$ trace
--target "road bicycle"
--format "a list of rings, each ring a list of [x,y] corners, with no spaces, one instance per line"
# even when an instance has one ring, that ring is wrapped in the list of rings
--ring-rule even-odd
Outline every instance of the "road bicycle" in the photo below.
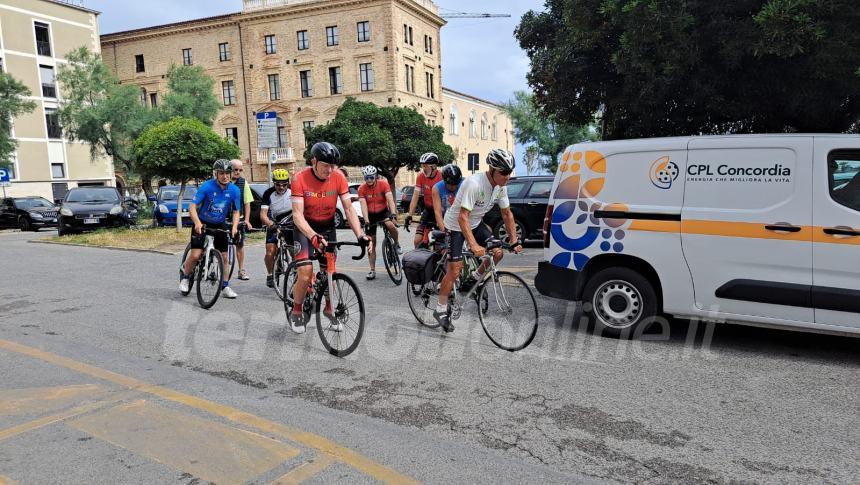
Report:
[[[325,271],[321,264],[318,272],[313,276],[302,306],[303,324],[308,325],[312,313],[316,313],[316,322],[318,333],[323,345],[330,354],[339,357],[348,356],[358,347],[363,334],[366,314],[362,295],[356,283],[349,277],[336,271],[337,251],[344,246],[356,246],[361,248],[361,254],[351,258],[357,261],[363,259],[366,253],[366,245],[361,242],[334,242],[334,251],[312,251],[311,261],[325,262]],[[288,322],[294,305],[293,291],[298,277],[296,260],[288,264],[287,275],[283,282],[284,306]],[[331,316],[324,314],[324,306],[330,302]]]
[[[536,300],[531,290],[522,278],[513,273],[498,270],[492,255],[493,250],[500,249],[511,251],[515,247],[492,237],[486,242],[487,254],[478,258],[468,249],[463,250],[464,268],[456,281],[449,300],[448,314],[452,321],[460,320],[467,301],[476,301],[479,320],[486,335],[497,347],[511,352],[524,349],[530,344],[536,335],[539,317]],[[431,244],[441,254],[435,265],[432,281],[422,285],[407,284],[407,298],[411,311],[420,324],[435,329],[440,325],[433,316],[442,282],[447,269],[445,253],[450,249],[438,242],[442,231],[433,231],[430,238]],[[481,279],[476,278],[478,268],[486,262],[488,269]],[[464,286],[467,281],[475,281],[471,288]]]
[[[294,249],[292,238],[294,227],[291,213],[273,226],[277,234],[277,251],[275,257],[273,269],[274,289],[279,298],[283,301],[285,297],[284,292],[284,278],[288,271],[289,266],[293,259]]]
[[[380,226],[382,230],[384,238],[382,241],[382,258],[387,272],[391,280],[398,286],[402,284],[403,280],[403,273],[402,262],[398,250],[398,246],[393,237],[389,232],[385,224],[387,221],[391,221],[394,225],[396,229],[400,227],[394,217],[390,217],[382,221],[371,225]]]
[[[189,295],[196,282],[198,302],[203,309],[210,309],[217,301],[223,288],[224,263],[222,255],[214,246],[214,233],[221,232],[226,233],[228,238],[228,246],[232,248],[232,240],[230,231],[222,229],[204,227],[205,241],[201,256],[192,270],[189,281],[189,292],[182,292],[183,297]],[[184,273],[185,263],[192,249],[190,242],[184,251],[179,269],[181,278]]]

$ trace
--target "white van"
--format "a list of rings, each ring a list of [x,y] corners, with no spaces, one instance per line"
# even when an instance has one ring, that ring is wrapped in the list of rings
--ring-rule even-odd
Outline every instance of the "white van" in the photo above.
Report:
[[[544,295],[583,303],[583,308],[599,332],[615,336],[637,335],[659,314],[796,329],[860,334],[860,135],[793,134],[686,137],[586,143],[572,146],[565,151],[557,173],[545,224],[545,261],[540,264],[535,286]]]

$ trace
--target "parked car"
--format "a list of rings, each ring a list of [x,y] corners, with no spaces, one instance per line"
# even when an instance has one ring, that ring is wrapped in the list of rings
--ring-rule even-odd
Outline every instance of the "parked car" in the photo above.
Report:
[[[16,227],[24,231],[36,231],[44,227],[56,227],[59,208],[53,203],[41,197],[11,197],[4,199],[0,199],[0,227]]]
[[[137,218],[137,202],[130,198],[123,200],[118,191],[112,187],[78,187],[68,191],[61,204],[58,223],[58,231],[61,236],[66,234],[109,227],[124,227],[133,225]]]
[[[396,200],[400,207],[399,208],[401,213],[408,213],[409,208],[415,188],[413,184],[399,189],[399,195]],[[418,202],[418,206],[415,212],[420,212],[424,206],[422,197]]]
[[[554,180],[554,176],[528,176],[514,178],[510,180],[507,186],[507,190],[516,224],[518,240],[543,239],[543,224]],[[507,240],[507,232],[497,204],[484,216],[484,221],[492,230],[495,236],[503,240]]]
[[[177,198],[181,187],[177,185],[161,186],[156,196],[155,207],[153,212],[154,222],[155,226],[175,226],[177,215]],[[192,226],[193,223],[189,215],[189,208],[197,191],[197,185],[187,185],[184,192],[181,211],[182,223],[183,226]]]

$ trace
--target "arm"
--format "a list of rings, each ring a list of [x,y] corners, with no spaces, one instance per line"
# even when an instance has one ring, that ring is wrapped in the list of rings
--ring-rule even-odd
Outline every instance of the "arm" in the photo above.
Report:
[[[294,198],[293,201],[293,219],[295,227],[311,241],[316,234],[316,233],[310,226],[304,216],[304,204],[303,200]]]
[[[340,196],[346,215],[348,222],[356,237],[360,238],[364,235],[363,228],[362,229],[357,215],[353,209],[349,192],[347,192]],[[363,210],[366,202],[363,201]]]
[[[422,190],[421,187],[416,185],[415,188],[409,208],[408,217],[411,217],[415,212],[416,206],[417,208],[418,201],[422,194]]]
[[[239,210],[234,210],[233,213],[232,218],[232,222],[231,235],[234,239],[237,235],[240,216],[240,214]]]
[[[365,222],[369,224],[369,215],[367,203],[365,198],[362,197],[358,200],[360,201],[360,205],[362,212],[365,216]]]
[[[243,198],[244,204],[244,218],[247,229],[252,229],[251,220],[251,201],[253,200],[253,196],[252,192],[250,188],[250,184],[246,181],[244,188]]]
[[[469,218],[471,211],[465,208],[461,207],[458,222],[461,230],[468,245],[472,252],[476,257],[480,257],[485,254],[485,250],[477,242],[475,238],[469,222]]]
[[[510,208],[501,209],[501,213],[507,233],[509,234],[510,244],[514,246],[514,252],[518,253],[522,251],[522,247],[518,240],[515,220],[512,212]]]
[[[197,204],[192,202],[189,206],[189,214],[193,222],[194,226],[194,232],[198,235],[202,233],[202,223],[199,218],[198,213]]]
[[[388,206],[390,212],[393,217],[396,217],[398,213],[393,194],[391,191],[389,191],[385,194]]]
[[[263,205],[260,210],[260,216],[261,222],[264,227],[268,227],[273,225],[273,221],[268,217],[268,212],[269,206]]]
[[[444,215],[442,209],[441,201],[441,197],[439,193],[438,188],[434,186],[432,192],[433,207],[436,223],[440,230],[445,230],[444,221]]]

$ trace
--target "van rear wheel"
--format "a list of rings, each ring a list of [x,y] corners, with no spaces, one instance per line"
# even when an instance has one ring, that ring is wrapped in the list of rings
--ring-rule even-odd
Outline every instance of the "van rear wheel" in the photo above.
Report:
[[[626,339],[641,335],[654,320],[659,308],[656,291],[650,280],[634,270],[623,267],[611,267],[600,271],[590,278],[584,290],[582,299],[585,313],[593,324],[595,333]]]

